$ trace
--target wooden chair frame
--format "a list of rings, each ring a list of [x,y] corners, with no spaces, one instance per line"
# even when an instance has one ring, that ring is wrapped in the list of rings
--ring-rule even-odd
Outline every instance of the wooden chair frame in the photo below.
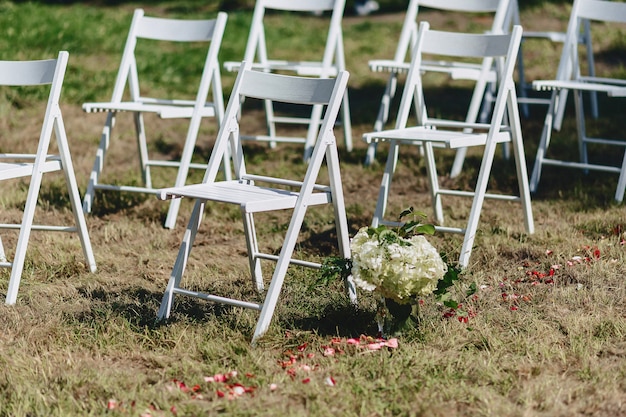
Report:
[[[334,211],[339,251],[341,257],[350,257],[349,239],[336,142],[333,129],[348,80],[348,73],[342,70],[335,79],[310,78],[266,73],[251,69],[251,63],[242,63],[208,166],[204,180],[199,184],[164,189],[159,192],[160,199],[188,197],[196,200],[158,315],[159,319],[169,318],[175,294],[182,294],[220,303],[260,310],[260,315],[253,337],[253,343],[266,332],[272,318],[288,268],[290,264],[318,268],[320,264],[303,260],[293,259],[297,238],[308,207],[323,204],[332,204]],[[269,287],[262,303],[257,303],[184,289],[180,284],[202,219],[205,207],[209,203],[235,204],[241,208],[252,280],[258,291],[263,291],[265,286],[261,272],[261,260],[275,261],[276,265]],[[247,170],[240,126],[240,111],[243,98],[266,100],[294,104],[326,106],[326,111],[311,156],[304,179],[285,179],[253,174]],[[260,251],[253,218],[256,213],[286,209],[293,209],[292,215],[279,256]],[[230,181],[216,181],[219,164],[229,146],[233,151],[234,172],[235,178]],[[318,175],[325,161],[328,172],[329,184],[317,184]],[[347,279],[346,289],[351,299],[356,302],[356,293],[352,279]]]
[[[110,102],[83,103],[84,112],[106,112],[107,114],[83,203],[83,209],[85,213],[91,212],[96,190],[105,190],[123,192],[155,193],[151,177],[152,166],[178,169],[174,186],[181,186],[185,184],[190,169],[205,169],[207,165],[191,163],[202,119],[208,117],[215,118],[218,129],[224,113],[220,68],[218,58],[227,18],[226,13],[219,13],[215,19],[202,20],[172,19],[145,16],[143,9],[136,9],[134,13],[115,83]],[[182,43],[197,42],[207,42],[209,45],[195,100],[146,97],[141,94],[135,52],[137,44],[141,39]],[[113,140],[112,132],[115,125],[117,115],[121,112],[133,113],[143,186],[112,184],[101,183],[101,178],[110,144]],[[143,114],[155,114],[164,119],[184,118],[190,120],[180,159],[176,161],[151,158],[148,149],[146,130],[144,124]],[[180,205],[180,200],[172,200],[165,223],[166,228],[174,228]],[[225,177],[230,178],[231,171],[229,156],[225,155],[223,163]],[[129,95],[125,99],[125,91]]]
[[[473,34],[432,31],[426,22],[422,21],[402,97],[395,129],[364,134],[366,142],[382,141],[389,142],[390,148],[380,189],[372,225],[398,225],[398,222],[386,220],[385,216],[392,179],[398,160],[399,149],[401,145],[423,146],[434,214],[438,224],[435,228],[440,231],[462,234],[464,238],[459,258],[459,265],[464,268],[468,266],[473,247],[483,203],[486,198],[517,202],[521,203],[527,233],[534,233],[534,228],[515,84],[512,77],[522,33],[521,26],[515,26],[510,34]],[[422,65],[423,54],[458,57],[470,57],[482,60],[485,69],[494,67],[493,60],[498,61],[495,67],[499,72],[497,95],[490,123],[469,123],[429,118],[425,102],[422,80],[424,69]],[[458,149],[472,146],[484,147],[481,165],[474,191],[447,189],[440,185],[436,168],[434,148]],[[519,195],[486,193],[497,144],[508,143],[512,145],[519,188]],[[472,197],[472,204],[466,227],[445,227],[441,196]],[[417,125],[407,127],[409,112],[416,106]]]
[[[24,267],[30,235],[33,230],[77,233],[90,271],[96,272],[96,262],[90,241],[87,227],[80,203],[80,197],[76,180],[59,102],[69,55],[66,51],[61,51],[56,59],[37,61],[0,61],[0,86],[33,86],[50,85],[50,91],[37,147],[36,153],[0,153],[0,181],[30,178],[21,224],[2,223],[0,229],[17,229],[19,234],[12,262],[8,260],[0,238],[0,266],[12,269],[5,304],[15,304]],[[74,217],[75,225],[65,225],[35,224],[35,212],[44,174],[62,170],[65,179]],[[53,133],[56,139],[58,154],[50,154],[50,146]]]
[[[583,75],[580,66],[579,47],[579,36],[582,26],[599,22],[612,23],[626,23],[626,3],[616,1],[594,0],[575,0],[570,17],[564,46],[555,80],[538,80],[533,82],[533,86],[538,90],[552,91],[551,99],[541,136],[530,181],[531,192],[537,191],[543,165],[547,165],[588,170],[611,172],[620,174],[614,198],[618,202],[622,202],[626,191],[626,140],[607,138],[590,137],[586,131],[586,117],[582,93],[605,93],[609,96],[616,97],[626,96],[626,81],[591,75]],[[559,130],[561,122],[559,118],[564,113],[566,97],[563,93],[569,91],[573,92],[577,124],[579,161],[567,161],[556,157],[548,158],[547,154],[553,130]],[[591,162],[588,157],[587,148],[591,144],[598,144],[615,146],[624,150],[624,156],[621,166],[608,165],[601,162]]]
[[[345,0],[257,0],[255,6],[249,35],[244,55],[244,61],[252,63],[252,68],[259,71],[289,73],[297,75],[325,78],[335,76],[338,72],[346,70],[343,41],[342,20],[345,7]],[[288,60],[271,59],[268,52],[264,19],[268,11],[309,14],[311,19],[330,14],[329,27],[322,59],[318,61],[303,61],[296,58]],[[309,117],[293,117],[276,115],[272,101],[265,101],[265,113],[268,132],[263,135],[249,135],[242,139],[247,140],[268,142],[273,146],[278,142],[304,144],[304,159],[308,160],[312,152],[322,116],[321,106],[314,106]],[[352,132],[348,92],[347,89],[342,100],[341,121],[343,127],[344,141],[347,150],[352,151]],[[308,125],[306,138],[280,135],[277,131],[277,125]],[[240,62],[231,62],[224,63],[226,70],[231,71],[238,70]]]

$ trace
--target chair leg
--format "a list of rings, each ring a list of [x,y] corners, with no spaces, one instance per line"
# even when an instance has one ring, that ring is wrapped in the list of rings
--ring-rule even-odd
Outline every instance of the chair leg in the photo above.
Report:
[[[623,161],[616,191],[615,196],[615,200],[620,203],[623,201],[626,190],[626,152],[625,150]]]
[[[15,305],[26,256],[26,253],[33,224],[34,215],[37,202],[42,179],[42,172],[35,172],[32,176],[24,209],[23,216],[12,265],[9,283],[7,291],[6,302],[7,305]]]
[[[383,94],[374,126],[374,131],[378,132],[383,130],[388,120],[389,116],[391,102],[395,94],[397,86],[397,74],[391,72]],[[364,164],[367,166],[371,165],[375,160],[375,155],[377,147],[377,143],[373,142],[368,147],[366,157]]]
[[[525,78],[525,72],[523,54],[523,45],[524,41],[522,39],[518,53],[517,58],[518,80],[519,91],[518,94],[519,97],[524,99],[528,97],[527,90],[527,84]],[[520,105],[521,112],[524,118],[529,118],[529,105],[525,102]]]
[[[144,184],[146,188],[152,188],[149,160],[145,130],[144,122],[142,113],[138,112],[134,112],[134,117],[140,162],[140,168],[142,173],[142,177]]]
[[[65,178],[75,223],[85,258],[89,267],[91,273],[95,272],[97,268],[85,218],[80,205],[80,197],[74,169],[70,154],[70,150],[67,146],[68,143],[63,122],[61,118],[55,119],[55,134],[58,139],[59,152],[62,159],[63,171]]]
[[[285,239],[278,258],[277,262],[260,314],[254,333],[252,340],[252,345],[255,345],[257,339],[267,332],[276,307],[277,303],[294,250],[297,241],[297,237],[303,222],[307,207],[302,205],[295,208],[292,217]]]
[[[258,244],[254,222],[254,218],[252,213],[248,213],[242,208],[242,217],[244,221],[244,231],[246,238],[246,242],[248,254],[251,276],[256,289],[260,292],[264,290],[264,284],[262,275],[261,262],[258,256],[259,253]]]
[[[543,162],[546,153],[549,146],[553,126],[554,116],[554,112],[560,101],[560,92],[553,92],[549,107],[545,119],[540,141],[538,146],[529,186],[532,193],[537,192],[538,184],[540,179]]]
[[[311,114],[309,122],[309,126],[307,130],[307,136],[305,140],[305,146],[303,158],[305,162],[309,161],[312,155],[313,150],[315,143],[320,127],[322,116],[323,107],[320,105],[314,105],[311,111]]]
[[[511,143],[513,150],[513,154],[516,167],[516,173],[518,181],[519,194],[525,221],[525,228],[528,234],[534,233],[534,221],[532,211],[530,192],[524,147],[522,136],[520,115],[517,110],[519,104],[510,97],[508,101],[508,117],[511,128]]]
[[[587,144],[586,137],[586,130],[585,117],[583,105],[583,92],[579,90],[573,92],[574,97],[575,111],[577,122],[579,156],[581,163],[587,164],[588,162]],[[590,171],[586,169],[584,171],[586,174]]]
[[[191,118],[179,164],[176,179],[174,185],[176,187],[184,186],[187,180],[193,156],[194,149],[196,145],[199,130],[202,119],[200,116],[196,115]],[[180,207],[182,199],[171,199],[168,211],[164,225],[164,227],[170,229],[174,228],[176,224],[176,220]]]
[[[393,175],[396,167],[398,151],[399,151],[399,145],[392,141],[389,147],[389,152],[379,191],[379,195],[377,201],[374,215],[372,221],[372,227],[377,227],[384,222],[384,218],[390,189]]]
[[[174,295],[174,290],[179,288],[182,276],[185,270],[187,262],[193,246],[203,215],[205,203],[197,199],[186,230],[165,292],[159,309],[157,315],[157,320],[163,320],[169,318],[171,311]]]
[[[338,244],[339,252],[340,256],[344,258],[351,258],[350,241],[347,219],[345,208],[345,203],[340,175],[340,171],[335,172],[329,169],[329,175],[331,191],[333,198],[333,206]],[[353,304],[357,303],[356,287],[353,280],[352,276],[348,276],[345,281],[344,284],[347,295]],[[339,167],[339,157],[336,147],[329,147],[327,153],[327,166]]]
[[[345,90],[343,99],[342,104],[342,115],[341,119],[343,127],[344,140],[344,144],[346,148],[346,151],[351,152],[353,149],[352,133],[351,116],[348,93],[347,89]]]
[[[477,121],[481,108],[481,106],[490,111],[491,102],[494,101],[492,92],[491,92],[487,82],[483,79],[480,79],[476,82],[470,102],[465,120],[468,123],[473,123]],[[452,168],[451,167],[450,177],[453,178],[457,177],[460,173],[462,169],[467,151],[467,148],[458,148],[456,153]],[[488,113],[479,117],[487,119]]]
[[[436,163],[432,143],[427,141],[423,146],[426,166],[427,170],[427,175],[430,185],[429,187],[431,195],[431,200],[436,220],[439,225],[444,225],[444,220],[441,197],[439,190],[438,176],[436,167]]]
[[[4,249],[4,245],[3,247],[1,236],[0,239],[0,263],[6,263],[7,261],[6,255]]]
[[[464,238],[459,259],[459,264],[462,269],[468,266],[478,226],[479,219],[484,201],[485,195],[495,153],[496,144],[487,142],[484,152],[483,160],[480,167],[474,195],[467,225],[465,231]]]
[[[264,100],[265,111],[266,115],[266,120],[269,137],[276,137],[277,134],[276,129],[275,114],[274,116],[273,104],[271,100]],[[270,141],[270,148],[275,148],[277,143],[274,141]]]
[[[95,196],[95,187],[99,182],[100,175],[103,169],[106,153],[110,145],[110,142],[112,131],[115,125],[116,118],[116,114],[112,112],[108,112],[105,123],[102,131],[101,138],[92,170],[90,174],[88,185],[83,201],[83,213],[89,213],[92,211],[93,203]]]

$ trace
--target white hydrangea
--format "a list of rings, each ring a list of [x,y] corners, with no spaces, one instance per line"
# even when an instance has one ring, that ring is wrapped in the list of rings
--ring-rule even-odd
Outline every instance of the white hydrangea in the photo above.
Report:
[[[351,241],[352,261],[352,273],[355,284],[362,289],[369,291],[376,291],[386,298],[391,298],[401,303],[408,302],[410,298],[417,296],[424,296],[433,292],[436,288],[438,280],[444,276],[447,270],[447,266],[435,248],[422,235],[414,236],[409,239],[403,239],[408,245],[380,241],[378,233],[372,231],[372,236],[367,232],[373,229],[363,227]]]

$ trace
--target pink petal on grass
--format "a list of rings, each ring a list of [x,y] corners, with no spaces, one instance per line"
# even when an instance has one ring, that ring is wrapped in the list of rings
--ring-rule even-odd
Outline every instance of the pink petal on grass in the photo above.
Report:
[[[398,339],[396,338],[391,338],[385,342],[385,346],[389,348],[398,348]]]
[[[270,387],[270,391],[274,391],[278,388],[277,384],[273,383],[271,385],[270,383],[269,389]]]
[[[325,347],[323,354],[325,356],[334,356],[335,354],[335,349],[330,347]]]
[[[214,381],[217,382],[225,382],[229,379],[228,378],[226,375],[222,374],[217,374],[213,376]]]
[[[328,376],[324,381],[326,385],[330,386],[334,386],[336,385],[336,381],[330,376]]]
[[[358,339],[350,338],[345,342],[349,345],[359,345],[360,343],[360,341]]]
[[[117,408],[118,404],[116,400],[110,399],[107,403],[107,408],[108,410],[112,410]]]

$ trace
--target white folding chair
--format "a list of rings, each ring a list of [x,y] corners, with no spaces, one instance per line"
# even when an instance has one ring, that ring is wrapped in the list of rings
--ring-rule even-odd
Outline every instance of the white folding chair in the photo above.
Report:
[[[389,72],[389,77],[382,97],[374,127],[374,131],[382,131],[388,122],[391,104],[397,89],[398,75],[409,71],[411,54],[414,49],[418,28],[418,12],[420,8],[427,8],[449,12],[457,12],[467,14],[469,18],[477,15],[486,13],[493,16],[492,24],[488,28],[491,32],[500,33],[508,30],[507,24],[510,19],[509,0],[410,0],[405,16],[400,37],[393,59],[376,59],[369,62],[370,70],[378,72]],[[451,60],[442,62],[426,61],[422,64],[425,70],[448,72],[453,79],[477,80],[465,119],[466,123],[476,122],[485,98],[488,84],[495,82],[495,72],[491,68],[483,70],[482,65],[474,63],[470,64]],[[452,169],[452,176],[458,175],[461,171],[465,153],[460,151]],[[374,161],[377,143],[373,142],[368,145],[365,164],[369,165]]]
[[[197,200],[157,316],[162,320],[170,316],[174,294],[190,295],[211,301],[260,310],[260,315],[253,338],[253,342],[267,330],[274,312],[289,264],[313,267],[320,267],[317,263],[292,258],[299,233],[308,207],[323,204],[333,204],[340,256],[350,257],[349,239],[336,142],[333,129],[348,80],[348,72],[340,71],[336,79],[323,79],[273,74],[252,70],[249,63],[243,62],[227,107],[224,122],[221,127],[202,183],[160,190],[160,199],[188,197]],[[243,219],[251,274],[254,284],[259,292],[265,288],[261,271],[261,260],[277,261],[264,302],[258,303],[234,299],[183,288],[180,283],[203,216],[205,205],[209,202],[234,204],[240,207]],[[265,171],[262,175],[249,174],[246,167],[238,114],[244,97],[248,99],[270,100],[283,103],[326,106],[326,110],[304,178],[291,179],[270,177]],[[285,209],[293,211],[279,256],[260,251],[255,230],[254,215],[258,213]],[[233,154],[235,180],[227,181],[216,181],[220,161],[230,144]],[[319,172],[325,160],[329,179],[327,184],[317,184]],[[349,279],[345,285],[351,300],[356,301],[354,284]]]
[[[89,237],[87,227],[80,204],[80,198],[61,112],[59,105],[59,100],[69,54],[63,50],[56,59],[37,61],[0,61],[0,86],[30,86],[50,85],[50,91],[38,143],[19,144],[28,149],[25,153],[21,148],[19,153],[7,153],[10,142],[5,139],[0,146],[0,181],[19,179],[30,179],[21,224],[0,224],[0,229],[17,229],[19,233],[12,262],[8,260],[0,239],[0,267],[11,268],[10,278],[5,304],[15,304],[26,257],[31,230],[74,232],[79,235],[84,255],[91,272],[96,272],[96,263]],[[34,224],[36,208],[43,175],[57,171],[62,171],[67,185],[75,224],[63,226],[44,224]],[[58,154],[51,154],[50,146],[53,133],[56,138]]]
[[[529,105],[549,105],[551,99],[542,97],[530,97],[529,92],[533,90],[532,83],[528,81],[525,72],[524,56],[523,51],[525,44],[530,41],[546,41],[556,43],[564,43],[566,38],[566,33],[559,31],[534,31],[524,30],[517,62],[518,76],[518,100],[523,116],[528,117],[530,112]],[[578,42],[586,48],[587,67],[591,76],[595,76],[595,67],[589,21],[584,21],[580,28],[580,30]],[[510,0],[509,13],[507,20],[512,25],[522,25],[520,18],[519,2],[516,0]],[[598,110],[597,95],[593,91],[590,96],[593,117],[598,118]],[[560,131],[563,114],[562,108],[558,115],[556,125]],[[566,98],[567,90],[563,90],[561,96],[563,102]]]
[[[581,71],[578,45],[581,26],[587,23],[592,24],[599,22],[608,23],[626,23],[626,3],[616,1],[594,0],[575,0],[569,20],[564,46],[555,80],[538,80],[532,83],[535,89],[552,91],[551,100],[545,121],[530,181],[531,192],[536,191],[544,164],[548,165],[618,173],[619,177],[614,199],[619,202],[623,201],[626,185],[626,140],[589,137],[586,131],[586,116],[583,101],[583,94],[588,92],[605,93],[611,96],[626,96],[626,80],[583,75]],[[553,130],[558,130],[557,121],[559,113],[564,111],[565,103],[562,91],[571,91],[574,97],[578,136],[579,161],[559,159],[556,155],[552,158],[546,157]],[[621,166],[609,165],[601,161],[590,161],[586,150],[589,144],[611,145],[622,149],[624,156]]]
[[[251,62],[253,69],[268,72],[277,72],[323,78],[335,76],[338,72],[346,69],[343,43],[342,22],[345,4],[345,0],[257,0],[255,6],[249,35],[244,55],[244,61]],[[278,51],[266,42],[266,29],[273,27],[264,23],[268,11],[283,13],[286,19],[296,13],[307,17],[303,19],[320,19],[330,14],[330,20],[323,55],[319,61],[304,61],[294,57],[290,59],[272,59],[269,55],[276,56]],[[309,160],[316,139],[322,115],[320,106],[314,106],[309,117],[290,116],[276,111],[271,101],[265,101],[265,112],[268,131],[266,135],[245,136],[244,140],[265,141],[273,145],[277,142],[304,143],[304,159]],[[348,94],[346,89],[342,102],[341,120],[346,150],[352,151],[351,121]],[[277,127],[277,126],[308,125],[306,137],[285,136],[288,132],[278,132]],[[241,62],[225,62],[225,68],[229,71],[237,71]],[[306,25],[301,32],[306,32]]]
[[[444,32],[429,30],[429,23],[421,22],[415,49],[401,100],[399,113],[395,129],[364,134],[364,139],[369,143],[377,141],[389,142],[390,148],[380,189],[372,225],[397,225],[397,222],[386,220],[385,215],[392,179],[396,167],[400,145],[417,145],[423,147],[425,160],[434,212],[438,224],[437,229],[444,232],[460,233],[464,235],[459,261],[461,267],[468,266],[484,198],[521,202],[527,233],[533,233],[534,229],[515,85],[512,76],[522,33],[521,26],[515,26],[510,34],[475,34]],[[498,83],[496,100],[490,123],[469,123],[430,118],[425,104],[423,77],[428,76],[422,65],[424,54],[446,57],[465,57],[478,59],[488,68],[492,67],[493,61],[497,59]],[[434,152],[434,148],[456,149],[474,146],[484,147],[481,163],[474,192],[443,188],[439,183]],[[487,188],[497,144],[508,142],[512,144],[520,195],[488,194]],[[444,219],[441,198],[445,196],[472,197],[471,211],[465,227],[443,227]],[[407,126],[408,117],[414,102],[417,106],[417,126]]]
[[[107,116],[83,203],[83,210],[87,213],[91,212],[95,196],[96,190],[109,190],[127,192],[156,193],[152,181],[150,168],[154,166],[176,168],[177,173],[174,185],[181,186],[185,184],[190,168],[206,168],[205,164],[191,163],[202,118],[214,117],[219,128],[223,116],[224,108],[218,56],[226,23],[227,17],[226,13],[218,13],[216,19],[201,20],[171,19],[145,16],[143,10],[137,9],[134,13],[115,83],[111,100],[107,102],[83,103],[83,109],[87,112],[106,112]],[[140,92],[138,62],[142,64],[154,60],[154,56],[136,55],[136,46],[142,40],[157,41],[182,43],[199,42],[208,42],[209,46],[195,99],[167,98],[158,98],[145,96]],[[112,133],[118,112],[132,112],[134,119],[143,186],[101,183],[101,179],[106,159],[106,154],[113,138]],[[143,114],[155,114],[164,119],[189,119],[189,125],[179,161],[158,159],[149,152]],[[173,200],[170,206],[164,227],[174,228],[180,204],[180,200]],[[224,176],[230,178],[230,164],[228,155],[224,155]],[[167,85],[168,89],[172,91],[173,86]]]

